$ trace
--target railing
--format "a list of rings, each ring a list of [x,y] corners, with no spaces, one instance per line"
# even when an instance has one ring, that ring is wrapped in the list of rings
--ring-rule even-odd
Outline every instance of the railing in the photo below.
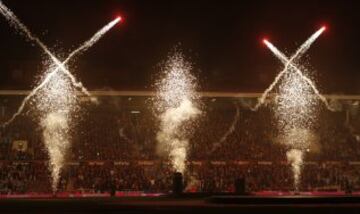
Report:
[[[109,91],[99,90],[90,91],[90,93],[95,96],[123,96],[142,97],[155,96],[157,92],[153,91]],[[216,92],[204,91],[202,92],[196,92],[202,97],[222,97],[227,98],[225,97],[232,98],[259,98],[263,93],[257,93],[235,92]],[[324,94],[322,95],[328,99],[343,100],[360,100],[360,95],[353,94],[349,95],[333,94]],[[28,90],[0,90],[0,96],[26,96],[31,92]],[[80,92],[79,95],[83,95]],[[274,93],[271,94],[274,95]]]
[[[224,161],[206,160],[196,161],[187,161],[186,165],[199,166],[208,164],[216,166],[237,165],[261,165],[265,166],[269,165],[290,165],[289,161],[268,161],[246,160],[234,160]],[[171,161],[153,160],[134,160],[130,161],[124,160],[87,160],[85,161],[69,161],[64,164],[69,165],[79,165],[83,163],[90,165],[102,165],[106,164],[123,165],[133,165],[150,166],[158,164],[171,165]],[[360,161],[343,161],[330,160],[326,161],[305,161],[303,165],[335,165],[333,166],[340,165],[345,165],[343,164],[354,166],[360,166]],[[19,164],[40,163],[47,164],[49,160],[0,160],[0,164],[3,163]]]

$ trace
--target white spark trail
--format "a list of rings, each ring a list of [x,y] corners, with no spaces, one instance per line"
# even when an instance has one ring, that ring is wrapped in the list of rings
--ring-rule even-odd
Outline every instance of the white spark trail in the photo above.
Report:
[[[265,43],[269,49],[273,52],[276,57],[281,60],[284,64],[288,64],[289,62],[289,65],[295,72],[299,74],[304,81],[311,87],[314,92],[323,103],[324,103],[328,110],[333,111],[335,111],[329,104],[327,100],[319,91],[311,80],[295,65],[279,50],[271,43],[269,41],[265,41]]]
[[[28,102],[31,98],[37,94],[39,90],[43,88],[59,70],[67,64],[71,59],[77,55],[82,53],[87,50],[102,38],[102,36],[118,23],[121,19],[120,18],[116,18],[116,19],[112,21],[97,32],[88,40],[85,42],[79,47],[71,53],[69,55],[61,64],[61,67],[57,66],[57,68],[50,72],[43,81],[26,96],[15,114],[6,122],[1,126],[5,127],[8,126],[16,117],[20,115]],[[74,76],[66,70],[64,74],[67,74],[71,81],[74,86],[81,89],[83,93],[89,96],[91,96],[89,92],[83,87],[81,82],[77,82]],[[0,9],[1,7],[1,0],[0,2]],[[44,46],[46,51],[48,49]],[[28,28],[24,28],[25,30]],[[41,41],[40,44],[42,44]]]
[[[215,143],[211,151],[212,152],[214,152],[223,142],[227,140],[228,136],[234,132],[237,124],[239,120],[240,116],[240,108],[238,104],[236,104],[236,112],[234,116],[234,118],[230,126],[223,136],[221,137],[219,141]]]
[[[63,64],[50,52],[46,45],[41,42],[37,37],[33,35],[30,31],[15,15],[15,14],[0,1],[0,12],[9,22],[14,28],[22,31],[26,35],[28,39],[34,42],[39,45],[39,46],[52,60],[57,66],[61,68],[62,71],[66,73],[70,77],[72,81],[75,86],[81,88],[82,92],[87,95],[90,96],[90,94],[86,88],[79,82],[77,82],[75,78]]]
[[[261,96],[258,102],[252,110],[256,111],[257,110],[258,110],[261,105],[263,105],[268,95],[273,89],[277,84],[283,75],[289,70],[289,66],[291,65],[293,61],[302,56],[310,47],[316,40],[325,30],[327,28],[323,27],[317,31],[307,40],[301,46],[295,53],[288,61],[284,61],[283,63],[286,63],[284,69],[276,76],[274,81],[271,84],[265,91]],[[266,43],[266,39],[264,42]]]

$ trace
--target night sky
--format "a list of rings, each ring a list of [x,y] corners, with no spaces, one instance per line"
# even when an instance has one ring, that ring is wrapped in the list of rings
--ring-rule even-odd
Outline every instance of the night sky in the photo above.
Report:
[[[61,60],[80,44],[89,38],[99,29],[120,14],[124,17],[124,22],[113,29],[97,44],[71,63],[71,71],[89,90],[102,89],[127,90],[152,90],[152,83],[159,70],[159,64],[177,44],[194,64],[194,73],[199,79],[201,90],[209,91],[261,92],[271,83],[278,72],[282,69],[282,65],[260,41],[266,37],[281,50],[291,54],[313,33],[325,23],[329,29],[316,42],[307,53],[304,61],[309,65],[319,87],[323,93],[340,93],[351,94],[360,93],[360,57],[358,53],[360,49],[360,7],[358,1],[343,0],[333,1],[271,1],[241,0],[233,1],[221,0],[217,1],[173,0],[160,1],[150,0],[3,0],[33,33],[38,36]],[[41,62],[47,58],[40,48],[28,42],[8,25],[4,17],[0,16],[0,89],[29,89],[34,86],[37,76],[45,70]]]

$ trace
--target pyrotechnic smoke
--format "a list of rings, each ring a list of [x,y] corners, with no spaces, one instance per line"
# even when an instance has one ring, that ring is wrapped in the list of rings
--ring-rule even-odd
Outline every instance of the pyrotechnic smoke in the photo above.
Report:
[[[313,153],[314,152],[318,152],[319,148],[318,141],[319,143],[319,138],[310,127],[304,128],[300,128],[300,126],[292,129],[288,126],[286,126],[286,130],[284,131],[280,131],[281,135],[280,134],[276,140],[276,142],[282,144],[289,149],[307,150],[311,149]],[[315,120],[315,118],[309,118],[312,122],[307,125],[312,126]],[[279,121],[282,122],[284,121]]]
[[[54,192],[56,192],[60,176],[61,170],[64,164],[65,159],[65,155],[70,145],[68,137],[69,122],[67,119],[68,115],[66,113],[58,112],[47,113],[45,118],[42,119],[41,125],[43,129],[43,138],[50,160],[49,168],[51,172],[52,180],[52,188]]]
[[[166,149],[169,153],[169,157],[175,170],[179,172],[183,173],[185,169],[185,163],[187,156],[187,151],[189,142],[185,137],[183,132],[187,130],[181,126],[186,122],[191,119],[195,118],[200,112],[188,99],[184,98],[178,107],[170,108],[160,115],[161,123],[160,127],[160,131],[157,135],[157,139],[160,144],[160,147]]]
[[[121,21],[121,18],[119,17],[115,19],[101,29],[96,33],[87,41],[83,43],[80,47],[75,50],[67,57],[65,61],[61,63],[60,61],[56,59],[46,46],[36,37],[32,35],[32,34],[24,24],[20,22],[18,18],[14,15],[12,11],[8,8],[0,1],[0,13],[2,13],[12,26],[26,34],[24,34],[29,40],[34,42],[41,47],[46,54],[48,54],[57,67],[57,68],[52,70],[52,72],[48,73],[46,78],[35,88],[25,98],[21,104],[17,111],[8,121],[3,124],[3,126],[9,125],[17,116],[21,114],[26,105],[30,100],[31,98],[35,96],[38,91],[45,86],[57,72],[61,70],[69,77],[73,85],[81,90],[85,95],[91,96],[85,87],[83,87],[82,83],[77,81],[73,75],[69,71],[65,66],[73,57],[82,53],[88,49],[98,41],[102,38],[102,36],[119,22]],[[92,101],[96,101],[95,98],[92,97]]]
[[[291,164],[294,177],[294,185],[296,189],[298,188],[301,174],[301,170],[303,165],[303,152],[302,150],[292,149],[288,151],[287,151],[286,155],[288,160]]]
[[[201,112],[198,107],[196,100],[197,100],[197,96],[195,95],[196,81],[195,77],[190,72],[192,67],[189,63],[185,61],[183,55],[177,52],[169,58],[163,70],[164,77],[156,84],[158,88],[157,96],[155,106],[160,122],[160,131],[157,133],[158,149],[161,154],[166,154],[170,160],[175,171],[184,173],[186,167],[185,163],[187,156],[187,151],[189,142],[188,137],[195,119]]]

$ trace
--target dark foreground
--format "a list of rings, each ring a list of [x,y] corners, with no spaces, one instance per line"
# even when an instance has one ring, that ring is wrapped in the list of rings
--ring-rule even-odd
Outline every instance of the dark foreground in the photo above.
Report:
[[[356,196],[215,196],[193,195],[188,195],[179,197],[170,196],[148,197],[120,197],[113,198],[109,197],[93,198],[56,198],[0,199],[0,213],[42,213],[46,214],[61,213],[154,213],[164,213],[168,214],[177,213],[220,213],[224,214],[231,213],[248,213],[246,214],[259,213],[263,214],[268,213],[299,213],[304,214],[309,213],[342,213],[346,214],[351,213],[360,213],[360,197]]]

